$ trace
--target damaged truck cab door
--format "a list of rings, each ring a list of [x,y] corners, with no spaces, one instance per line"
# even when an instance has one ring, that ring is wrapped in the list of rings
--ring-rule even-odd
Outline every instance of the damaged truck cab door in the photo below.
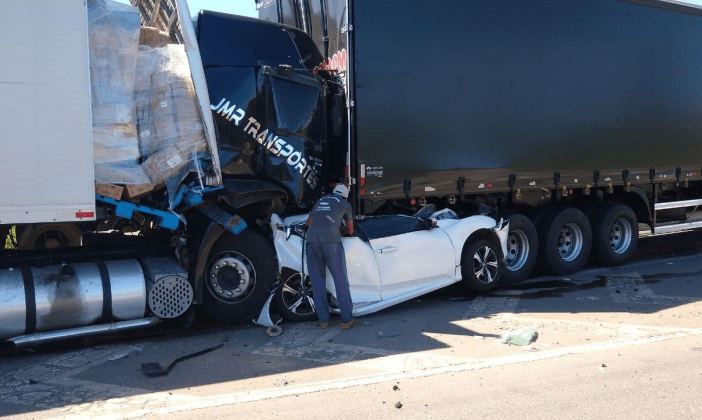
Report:
[[[330,95],[325,80],[309,71],[321,61],[321,55],[309,37],[299,30],[268,22],[212,12],[202,11],[198,18],[198,37],[218,139],[222,173],[225,178],[255,178],[274,181],[288,192],[288,203],[304,207],[311,206],[327,182],[325,178],[327,161],[324,145],[337,129],[329,124]]]

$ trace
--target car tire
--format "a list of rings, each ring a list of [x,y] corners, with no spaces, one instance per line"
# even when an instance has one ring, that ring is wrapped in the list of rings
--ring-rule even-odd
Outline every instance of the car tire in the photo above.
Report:
[[[502,268],[501,279],[502,283],[515,283],[526,279],[535,266],[538,255],[538,237],[536,228],[530,219],[520,213],[516,213],[509,216],[509,232],[507,240],[507,253],[505,256],[505,263]]]
[[[286,276],[282,283],[281,287],[275,292],[275,301],[277,309],[284,318],[290,321],[299,322],[305,322],[312,321],[317,319],[317,315],[313,300],[311,283],[308,275],[304,275],[304,283],[302,280],[302,273],[295,271]]]
[[[596,261],[605,266],[615,266],[623,264],[629,260],[635,252],[638,244],[638,221],[634,212],[629,206],[618,204],[605,204],[598,213],[593,224],[593,249],[592,254]]]
[[[203,311],[209,317],[226,322],[249,320],[256,318],[259,314],[277,280],[277,263],[273,246],[261,235],[251,230],[246,230],[236,236],[228,232],[218,239],[212,247],[205,272],[203,299]]]
[[[501,274],[500,265],[502,258],[502,252],[499,243],[496,239],[489,239],[485,237],[478,236],[469,239],[464,246],[461,259],[461,265],[462,281],[471,291],[487,291],[496,287],[499,283]]]
[[[592,235],[590,223],[586,215],[578,209],[570,207],[561,207],[549,212],[547,217],[542,218],[539,230],[539,245],[540,255],[542,259],[555,274],[562,275],[569,274],[580,270],[585,264],[589,256],[592,244]]]

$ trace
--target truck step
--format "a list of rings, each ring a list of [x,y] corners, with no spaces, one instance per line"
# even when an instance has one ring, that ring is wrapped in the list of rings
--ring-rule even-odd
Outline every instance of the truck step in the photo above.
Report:
[[[92,336],[97,336],[112,333],[132,331],[151,327],[156,325],[160,322],[160,318],[156,317],[150,317],[141,319],[94,325],[63,330],[29,334],[8,339],[6,342],[12,344],[16,348],[24,348],[41,344],[48,344],[70,339]]]

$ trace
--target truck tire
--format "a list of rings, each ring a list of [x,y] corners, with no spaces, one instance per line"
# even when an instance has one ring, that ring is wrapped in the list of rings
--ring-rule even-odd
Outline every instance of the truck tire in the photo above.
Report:
[[[501,275],[501,271],[499,266],[502,259],[502,252],[499,243],[496,239],[489,239],[485,237],[478,236],[469,238],[464,247],[462,252],[461,265],[462,281],[467,288],[473,291],[487,291],[496,287],[500,281]]]
[[[593,246],[592,255],[601,264],[608,266],[614,266],[623,264],[631,258],[636,250],[638,243],[638,221],[634,212],[629,206],[618,204],[604,204],[595,218],[593,226]]]
[[[592,235],[591,226],[586,215],[578,209],[570,207],[561,207],[549,212],[541,221],[539,231],[539,245],[540,255],[542,259],[555,274],[562,275],[569,274],[580,270],[585,264],[589,257],[592,244]]]
[[[501,271],[501,281],[508,283],[513,283],[521,281],[527,278],[535,266],[538,254],[538,237],[536,228],[530,219],[520,213],[516,213],[509,216],[509,233],[507,241],[507,253],[505,256],[505,263]]]
[[[273,246],[261,235],[251,230],[246,230],[236,236],[228,232],[218,239],[212,247],[205,272],[203,299],[203,310],[209,317],[226,322],[252,320],[258,316],[276,281],[277,263]]]
[[[284,318],[291,321],[300,322],[312,321],[317,319],[317,315],[312,296],[312,288],[309,276],[305,275],[304,283],[302,280],[302,274],[299,272],[292,272],[284,279],[281,287],[276,291],[275,296],[276,307]]]
[[[68,223],[57,223],[53,224],[34,224],[21,227],[18,232],[17,247],[21,250],[31,250],[54,249],[73,247],[79,247],[82,243],[82,233],[75,225]]]

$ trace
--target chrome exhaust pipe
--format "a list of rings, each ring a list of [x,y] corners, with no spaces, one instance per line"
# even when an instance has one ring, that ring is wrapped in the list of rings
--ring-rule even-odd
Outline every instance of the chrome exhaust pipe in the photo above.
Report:
[[[156,325],[160,322],[160,318],[156,317],[150,317],[141,319],[88,326],[56,331],[29,334],[8,339],[5,343],[12,343],[15,348],[22,348],[51,343],[73,338],[78,338],[123,332],[148,328]]]

